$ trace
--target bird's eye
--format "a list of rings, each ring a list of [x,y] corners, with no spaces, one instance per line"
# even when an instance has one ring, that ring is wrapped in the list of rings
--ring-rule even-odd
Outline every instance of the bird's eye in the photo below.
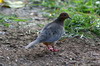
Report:
[[[63,15],[66,16],[66,14]]]

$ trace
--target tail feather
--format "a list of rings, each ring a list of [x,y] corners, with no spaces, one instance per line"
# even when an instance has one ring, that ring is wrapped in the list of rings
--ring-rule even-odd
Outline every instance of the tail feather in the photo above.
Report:
[[[26,46],[25,45],[25,49],[32,48],[34,45],[39,43],[40,42],[36,40],[30,43]]]

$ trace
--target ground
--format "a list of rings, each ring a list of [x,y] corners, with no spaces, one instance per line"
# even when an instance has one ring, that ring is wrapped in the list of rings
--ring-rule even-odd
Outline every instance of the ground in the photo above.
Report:
[[[13,13],[17,14],[17,16],[23,18],[21,17],[28,18],[33,18],[31,22],[29,23],[27,21],[28,25],[32,24],[30,28],[25,25],[27,27],[22,27],[22,26],[17,28],[13,28],[9,27],[9,28],[1,26],[0,27],[0,32],[3,32],[1,33],[0,34],[0,66],[100,66],[100,43],[99,38],[89,39],[91,38],[81,38],[77,36],[77,37],[70,38],[66,38],[66,40],[62,41],[58,41],[56,45],[55,46],[61,51],[57,52],[52,52],[48,50],[47,50],[46,46],[41,43],[37,45],[32,49],[28,49],[27,51],[24,47],[25,46],[32,41],[36,39],[37,35],[37,31],[35,30],[39,30],[42,29],[38,26],[36,26],[36,24],[39,24],[39,23],[43,24],[47,24],[48,19],[44,18],[41,16],[39,16],[38,12],[34,11],[33,9],[31,10],[28,8],[24,9],[24,8],[14,10],[12,9],[7,8],[0,11],[0,13],[10,14]],[[19,13],[21,12],[26,12],[22,14],[20,15]],[[35,23],[35,26],[34,24],[30,23],[33,22]],[[34,15],[35,16],[30,16],[30,15]],[[37,13],[37,15],[35,14]]]

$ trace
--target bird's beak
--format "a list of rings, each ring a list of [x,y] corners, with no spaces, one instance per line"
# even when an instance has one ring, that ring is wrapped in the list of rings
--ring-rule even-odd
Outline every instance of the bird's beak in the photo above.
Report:
[[[71,18],[69,17],[69,19],[73,19]]]

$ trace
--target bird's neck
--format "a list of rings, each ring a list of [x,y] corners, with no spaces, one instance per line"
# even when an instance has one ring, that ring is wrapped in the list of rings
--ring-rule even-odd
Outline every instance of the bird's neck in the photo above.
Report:
[[[64,20],[66,19],[57,18],[54,22],[59,23],[57,24],[63,25],[64,24]]]

